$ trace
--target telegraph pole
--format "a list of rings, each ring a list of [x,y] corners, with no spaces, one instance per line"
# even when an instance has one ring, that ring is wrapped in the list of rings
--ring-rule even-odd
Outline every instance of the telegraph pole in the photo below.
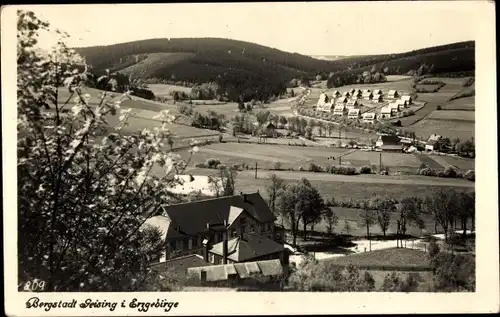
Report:
[[[257,174],[258,164],[259,163],[255,162],[255,179],[259,178],[258,177]]]
[[[379,159],[379,172],[383,171],[382,170],[382,152],[380,152]]]

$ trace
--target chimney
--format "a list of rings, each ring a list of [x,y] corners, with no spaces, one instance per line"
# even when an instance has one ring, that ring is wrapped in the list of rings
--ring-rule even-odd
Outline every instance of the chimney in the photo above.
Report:
[[[247,194],[243,194],[243,200],[246,204],[247,200]]]
[[[209,252],[209,241],[206,237],[202,242],[203,248],[203,257],[204,261],[208,263],[209,261],[208,256]]]
[[[223,263],[224,265],[227,264],[228,248],[228,244],[227,229],[226,232],[223,233],[223,256],[222,254],[223,259]]]

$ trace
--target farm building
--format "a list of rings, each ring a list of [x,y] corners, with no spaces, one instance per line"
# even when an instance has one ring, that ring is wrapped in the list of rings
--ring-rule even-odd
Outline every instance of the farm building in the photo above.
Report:
[[[374,124],[376,119],[376,113],[372,112],[368,113],[364,113],[363,116],[363,123],[369,123]]]
[[[375,94],[372,98],[371,101],[375,103],[379,103],[383,101],[383,99],[382,95]]]
[[[413,100],[412,101],[412,97],[409,95],[405,95],[400,98],[405,101],[407,105],[411,105]]]
[[[388,93],[387,98],[392,99],[397,99],[399,95],[397,91],[395,90],[390,90]]]
[[[348,98],[344,96],[341,97],[335,100],[335,104],[344,104],[348,102]]]
[[[327,104],[326,102],[320,110],[321,111],[330,113],[332,112],[333,104],[334,103],[328,102]]]
[[[329,101],[329,97],[324,93],[323,93],[321,94],[320,94],[316,107],[320,108],[321,107],[326,103]]]
[[[391,117],[393,112],[391,108],[392,107],[387,106],[382,108],[381,109],[381,117],[382,119],[386,119]]]
[[[334,113],[334,115],[343,116],[346,114],[347,110],[347,108],[343,105],[336,105],[334,109],[333,115]]]
[[[365,100],[371,100],[373,96],[373,93],[369,92],[370,91],[366,92],[367,91],[363,92],[362,97]]]
[[[348,119],[359,119],[360,117],[360,109],[350,109],[348,113]]]
[[[374,95],[382,95],[382,90],[378,89],[375,89],[373,92]]]
[[[350,93],[347,91],[342,93],[342,97],[346,97],[346,98],[350,97]]]
[[[425,146],[425,150],[432,151],[434,151],[436,148],[436,146],[439,141],[442,137],[442,136],[436,134],[432,134],[429,138]]]
[[[395,135],[380,135],[377,140],[375,146],[381,149],[385,152],[385,151],[390,152],[402,152],[403,150],[403,145],[399,137]]]

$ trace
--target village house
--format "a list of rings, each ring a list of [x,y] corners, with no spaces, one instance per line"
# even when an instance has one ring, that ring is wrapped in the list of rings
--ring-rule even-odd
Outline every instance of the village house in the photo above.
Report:
[[[342,93],[342,97],[348,98],[349,96],[350,98],[350,93],[347,91]]]
[[[358,101],[355,99],[352,99],[348,100],[348,101],[346,105],[348,109],[352,109],[358,107],[359,105]]]
[[[376,119],[376,113],[372,112],[368,113],[365,113],[363,114],[363,118],[362,122],[365,123],[367,123],[374,124]]]
[[[373,92],[374,96],[377,95],[382,95],[382,90],[378,89],[375,89]]]
[[[407,105],[411,105],[412,103],[412,97],[409,95],[405,95],[400,98],[407,103],[405,104]]]
[[[344,116],[347,112],[347,108],[343,105],[336,105],[334,109],[334,110],[333,114],[336,116]]]
[[[323,93],[321,94],[320,94],[316,107],[319,108],[323,107],[323,105],[329,101],[329,97],[324,93]]]
[[[353,89],[349,90],[350,95],[352,96],[356,91],[356,89],[352,88]]]
[[[159,229],[165,242],[165,254],[159,256],[156,260],[160,260],[162,256],[171,254],[184,255],[195,254],[204,255],[205,249],[203,241],[207,242],[209,246],[213,246],[220,242],[226,241],[248,233],[252,233],[260,235],[279,244],[284,242],[284,229],[274,224],[276,219],[261,195],[257,193],[236,195],[216,198],[180,204],[160,206],[160,215],[149,218],[144,226],[151,226]]]
[[[371,100],[372,102],[376,103],[380,103],[384,100],[383,99],[382,95],[376,94],[374,94]]]
[[[360,117],[360,109],[350,109],[348,113],[348,119],[359,119]]]
[[[382,149],[382,151],[387,152],[403,152],[403,143],[402,145],[401,140],[398,136],[394,135],[379,135],[375,145],[378,148]]]
[[[362,95],[362,91],[359,89],[353,89],[355,90],[353,94],[353,96],[360,97]]]
[[[396,102],[398,105],[400,110],[401,109],[405,108],[407,107],[407,103],[406,101],[402,99],[398,99]]]
[[[391,108],[392,107],[386,106],[381,108],[381,114],[380,116],[382,119],[386,119],[391,117],[393,112]]]
[[[319,110],[323,112],[331,113],[333,109],[333,104],[330,102],[326,103],[325,103],[323,107]]]
[[[388,93],[387,98],[390,99],[397,99],[399,95],[397,91],[395,90],[390,90]]]
[[[365,100],[371,100],[373,96],[373,93],[369,91],[364,91],[362,95],[362,98]]]
[[[332,98],[336,98],[340,96],[341,96],[341,95],[340,91],[336,90],[335,90],[332,95],[334,97]]]
[[[344,96],[341,97],[335,100],[335,104],[338,105],[342,105],[348,102],[348,98]]]
[[[425,150],[429,151],[433,151],[437,149],[437,145],[442,136],[436,134],[432,134],[427,141],[425,146]]]
[[[389,103],[388,107],[391,108],[392,112],[395,113],[399,112],[401,109],[401,108],[400,104],[397,101]]]

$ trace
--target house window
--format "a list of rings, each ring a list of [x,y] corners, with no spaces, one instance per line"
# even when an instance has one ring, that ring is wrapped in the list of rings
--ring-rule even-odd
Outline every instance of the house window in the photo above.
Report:
[[[214,254],[210,253],[209,256],[209,262],[213,264],[215,263]]]
[[[255,232],[255,226],[254,225],[250,225],[250,232],[253,233]]]
[[[231,229],[231,237],[233,237],[237,236],[237,232],[236,229]]]
[[[193,242],[191,238],[189,238],[188,241],[188,248],[190,251],[193,247]]]

